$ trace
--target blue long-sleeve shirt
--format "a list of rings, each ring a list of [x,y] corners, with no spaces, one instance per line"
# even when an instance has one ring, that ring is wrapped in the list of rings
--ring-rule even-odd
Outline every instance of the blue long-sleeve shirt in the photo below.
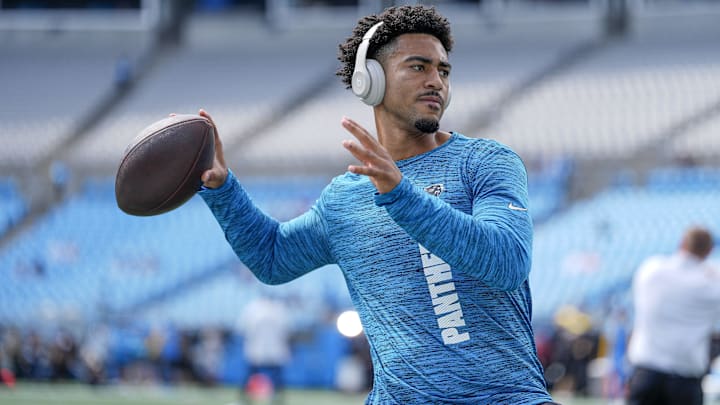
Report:
[[[367,177],[348,173],[333,179],[309,211],[291,221],[280,223],[257,209],[232,174],[221,188],[199,192],[216,217],[238,257],[263,282],[273,284],[285,283],[323,265],[337,263],[344,273],[352,300],[361,318],[370,346],[374,369],[374,385],[367,404],[536,404],[551,400],[545,387],[542,369],[537,357],[531,325],[531,299],[528,281],[532,241],[532,225],[528,210],[526,174],[522,161],[514,152],[494,141],[469,138],[455,132],[447,142],[432,151],[396,162],[404,176],[400,184],[389,193],[379,194]]]

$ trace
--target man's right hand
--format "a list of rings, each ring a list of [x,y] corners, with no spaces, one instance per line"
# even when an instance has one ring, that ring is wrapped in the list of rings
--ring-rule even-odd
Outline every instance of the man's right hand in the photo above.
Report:
[[[224,184],[228,175],[228,169],[225,162],[223,149],[221,140],[219,136],[217,128],[211,116],[203,109],[199,109],[199,115],[207,119],[212,124],[214,131],[214,136],[215,156],[212,168],[204,172],[201,177],[204,186],[208,188],[218,188]]]

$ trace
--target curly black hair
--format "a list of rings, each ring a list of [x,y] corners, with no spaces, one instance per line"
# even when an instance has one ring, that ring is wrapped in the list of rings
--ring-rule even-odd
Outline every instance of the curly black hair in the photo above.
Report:
[[[338,59],[342,64],[336,72],[348,89],[351,88],[353,71],[355,66],[356,53],[364,35],[371,27],[381,21],[385,23],[377,29],[370,42],[367,57],[378,59],[379,54],[384,54],[384,47],[389,44],[400,35],[408,33],[423,33],[436,36],[448,53],[452,50],[453,41],[448,20],[437,12],[434,7],[404,5],[386,9],[379,15],[375,14],[364,17],[359,20],[351,35],[339,46]]]

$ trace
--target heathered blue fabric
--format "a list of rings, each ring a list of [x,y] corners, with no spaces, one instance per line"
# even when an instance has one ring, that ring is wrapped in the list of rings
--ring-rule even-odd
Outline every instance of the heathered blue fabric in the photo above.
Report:
[[[360,315],[371,350],[375,379],[367,404],[536,404],[551,400],[545,387],[542,368],[537,358],[531,325],[531,297],[528,282],[532,241],[532,223],[528,211],[509,207],[528,207],[526,171],[520,157],[498,142],[453,134],[445,144],[431,151],[396,163],[405,177],[390,193],[379,194],[367,177],[348,173],[334,178],[308,213],[281,224],[258,210],[232,174],[221,188],[199,192],[216,217],[238,257],[263,282],[273,284],[285,283],[321,266],[336,262],[343,271],[352,299]],[[437,197],[424,190],[431,185],[434,191],[442,190]],[[444,273],[431,275],[440,268]],[[442,337],[450,334],[449,342]]]

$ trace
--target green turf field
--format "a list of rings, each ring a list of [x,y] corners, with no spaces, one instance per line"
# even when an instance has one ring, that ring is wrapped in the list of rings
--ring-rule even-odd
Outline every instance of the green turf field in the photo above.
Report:
[[[184,405],[229,405],[238,403],[237,391],[229,387],[215,388],[140,386],[112,386],[95,388],[84,385],[72,384],[32,384],[22,383],[12,389],[0,388],[0,404],[5,405],[65,405],[169,405],[173,404]],[[366,395],[350,396],[328,391],[290,391],[286,393],[284,404],[289,405],[331,405],[335,404],[362,405]]]
[[[227,405],[238,404],[236,391],[231,387],[209,388],[186,387],[130,386],[112,386],[96,388],[77,384],[36,384],[22,383],[11,389],[0,385],[0,404],[5,405],[166,405],[174,404],[187,405]],[[286,393],[284,405],[360,405],[364,403],[365,395],[346,395],[329,391],[303,391],[293,390]],[[565,398],[555,398],[564,405],[607,405],[607,401],[591,399]]]

